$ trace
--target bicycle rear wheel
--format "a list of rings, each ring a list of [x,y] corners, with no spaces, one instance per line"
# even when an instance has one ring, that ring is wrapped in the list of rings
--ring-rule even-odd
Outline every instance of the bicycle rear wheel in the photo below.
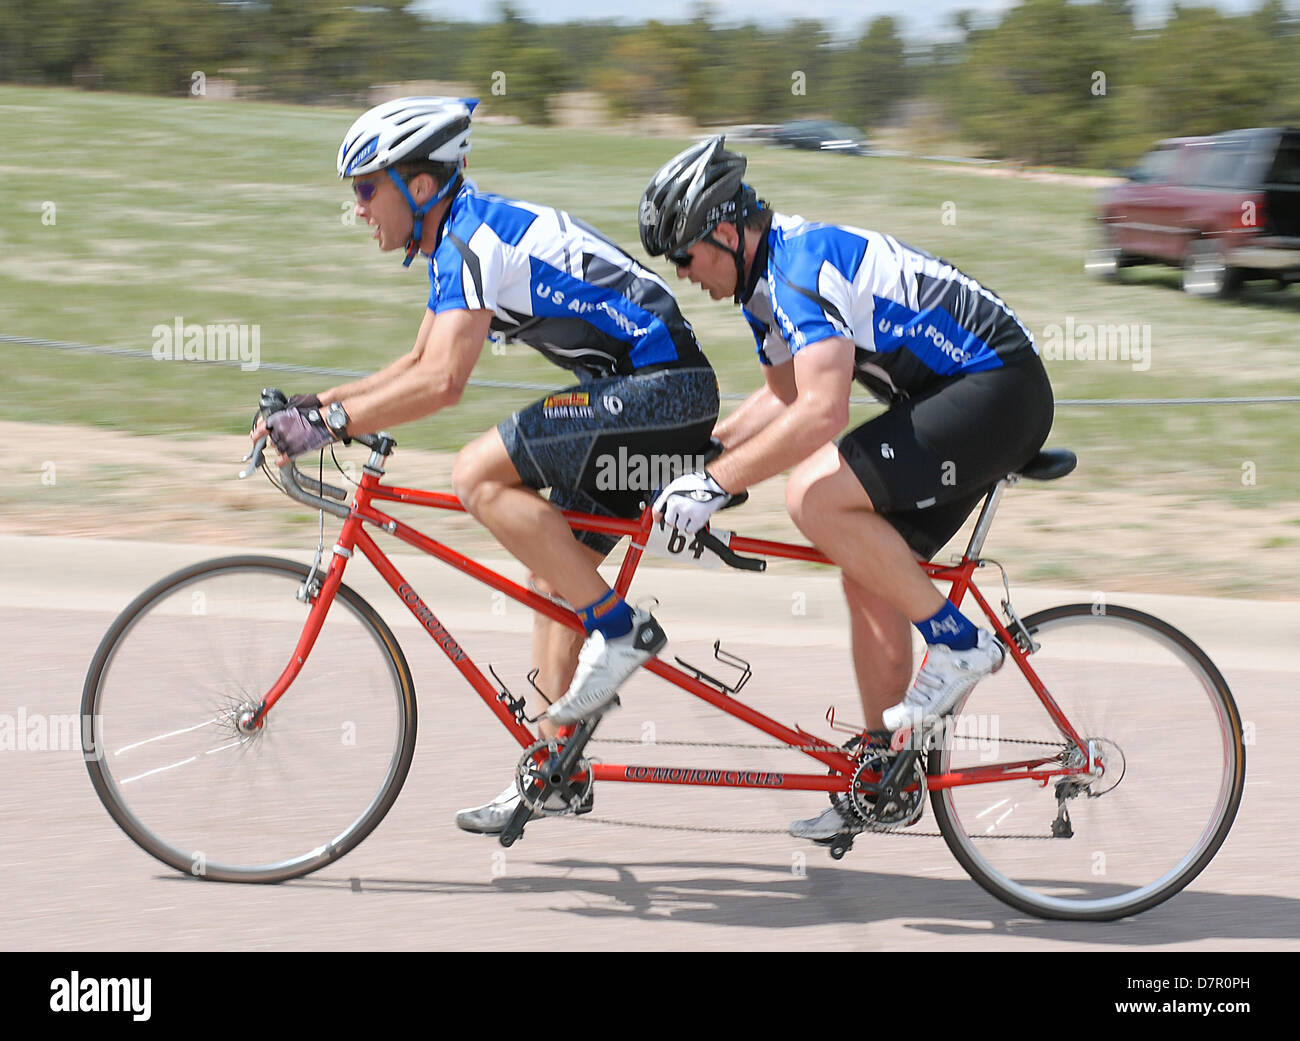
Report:
[[[1226,839],[1240,801],[1246,772],[1241,721],[1229,689],[1215,666],[1187,636],[1150,615],[1121,607],[1071,604],[1036,613],[1023,622],[1040,647],[1028,661],[1068,720],[1102,762],[1101,775],[1042,782],[1026,778],[932,789],[932,804],[939,827],[951,851],[978,884],[1009,905],[1041,917],[1071,920],[1112,920],[1145,911],[1178,892],[1202,871]],[[1086,763],[1088,748],[1076,749],[1063,738],[1021,671],[1009,660],[1004,668],[975,687],[955,716],[941,747],[930,753],[930,776],[1034,758]]]
[[[408,771],[416,738],[416,706],[411,672],[391,631],[368,603],[342,584],[301,673],[253,734],[237,727],[239,714],[256,708],[289,662],[311,606],[295,598],[309,568],[293,562],[263,557],[232,557],[205,562],[177,572],[144,591],[115,621],[96,652],[83,690],[83,748],[93,786],[114,820],[148,853],[179,871],[209,880],[270,883],[305,875],[343,856],[375,828],[394,802]]]

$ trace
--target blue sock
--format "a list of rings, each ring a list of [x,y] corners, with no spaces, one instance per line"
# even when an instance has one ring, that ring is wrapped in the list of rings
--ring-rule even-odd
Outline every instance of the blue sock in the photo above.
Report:
[[[974,647],[977,641],[977,628],[949,602],[945,601],[943,608],[932,617],[920,622],[914,623],[928,644],[942,643],[955,650],[965,650]]]
[[[606,595],[576,612],[581,620],[588,635],[598,630],[608,639],[617,638],[630,632],[633,624],[631,610],[624,600],[614,591],[610,590]]]

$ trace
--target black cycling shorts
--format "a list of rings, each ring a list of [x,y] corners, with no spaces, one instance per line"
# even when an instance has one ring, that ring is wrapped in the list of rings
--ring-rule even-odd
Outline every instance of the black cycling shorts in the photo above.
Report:
[[[653,494],[680,474],[703,468],[703,455],[717,420],[719,405],[717,378],[711,368],[665,369],[586,382],[549,395],[510,416],[497,426],[510,458],[525,485],[534,489],[551,488],[550,501],[562,509],[635,519]],[[579,541],[607,555],[619,538],[590,532],[574,532]]]
[[[866,490],[875,510],[891,522],[915,552],[928,560],[953,536],[996,481],[1026,464],[1045,443],[1053,419],[1053,398],[1045,369],[1036,354],[1002,367],[961,376],[900,403],[846,434],[838,443],[839,452]]]

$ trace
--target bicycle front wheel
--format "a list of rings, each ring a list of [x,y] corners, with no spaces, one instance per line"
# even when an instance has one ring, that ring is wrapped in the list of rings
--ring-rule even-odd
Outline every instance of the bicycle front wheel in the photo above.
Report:
[[[1227,837],[1241,798],[1246,773],[1241,721],[1227,684],[1209,658],[1185,635],[1150,615],[1122,607],[1071,604],[1036,613],[1023,621],[1038,646],[1028,662],[1085,744],[1078,748],[1064,738],[1013,660],[973,689],[930,758],[931,777],[1011,762],[1044,761],[1047,768],[1087,763],[1090,750],[1099,771],[1044,782],[1025,778],[947,787],[931,792],[936,821],[951,851],[976,882],[1009,905],[1043,918],[1109,921],[1144,911],[1176,894],[1203,870]]]
[[[263,557],[232,557],[206,562],[170,575],[140,595],[115,621],[94,656],[82,696],[83,742],[92,783],[111,816],[143,850],[179,871],[209,880],[270,883],[305,875],[343,856],[376,827],[396,799],[415,749],[416,707],[410,670],[393,635],[375,610],[348,587],[341,585],[306,664],[257,730],[245,734],[239,718],[257,707],[290,661],[311,606],[296,596],[309,570],[298,563]]]

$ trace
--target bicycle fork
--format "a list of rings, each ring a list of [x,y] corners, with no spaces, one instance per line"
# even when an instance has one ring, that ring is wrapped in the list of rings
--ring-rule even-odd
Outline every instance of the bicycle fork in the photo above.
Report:
[[[318,572],[319,552],[311,571],[298,590],[297,599],[312,606],[289,662],[280,675],[260,700],[239,714],[236,724],[241,733],[248,735],[260,730],[272,708],[298,677],[322,629],[327,613],[332,605],[342,580],[343,564],[352,553],[337,544],[333,551],[339,561],[333,561],[323,575]]]

